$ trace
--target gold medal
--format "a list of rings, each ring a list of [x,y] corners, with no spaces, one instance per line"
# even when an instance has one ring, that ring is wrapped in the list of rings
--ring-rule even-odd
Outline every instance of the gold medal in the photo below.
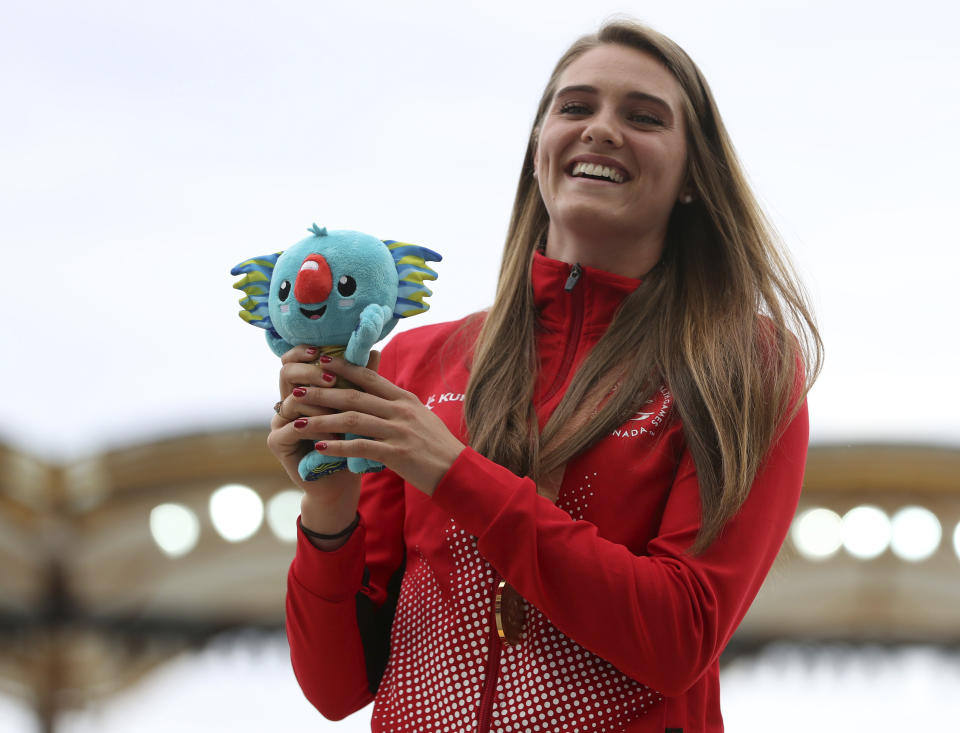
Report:
[[[526,615],[526,602],[518,592],[504,580],[500,580],[495,597],[495,618],[498,634],[502,642],[507,646],[514,646],[520,642]]]

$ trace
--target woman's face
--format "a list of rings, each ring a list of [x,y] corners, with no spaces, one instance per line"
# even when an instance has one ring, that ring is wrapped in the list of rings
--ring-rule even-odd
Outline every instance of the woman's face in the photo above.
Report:
[[[682,111],[682,93],[677,80],[653,56],[626,46],[605,44],[583,53],[561,73],[555,94],[540,126],[534,162],[542,198],[550,217],[550,236],[569,234],[650,242],[662,248],[671,210],[684,190],[686,167],[685,121]]]

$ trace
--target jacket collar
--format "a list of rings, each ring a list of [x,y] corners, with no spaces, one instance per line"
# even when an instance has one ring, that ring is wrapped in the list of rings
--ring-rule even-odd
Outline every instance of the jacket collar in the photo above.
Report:
[[[584,266],[580,268],[580,275],[570,290],[566,290],[574,265],[550,258],[536,251],[532,265],[532,282],[535,303],[542,325],[550,329],[565,325],[574,310],[581,309],[584,329],[606,329],[623,300],[641,284],[642,280],[622,276],[594,268]]]

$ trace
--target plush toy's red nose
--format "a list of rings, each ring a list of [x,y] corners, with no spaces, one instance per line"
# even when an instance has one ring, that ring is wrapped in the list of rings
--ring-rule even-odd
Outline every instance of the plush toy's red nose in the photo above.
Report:
[[[294,293],[296,300],[301,303],[319,303],[327,300],[332,288],[332,277],[330,269],[324,257],[318,254],[310,254],[303,262],[295,280]]]

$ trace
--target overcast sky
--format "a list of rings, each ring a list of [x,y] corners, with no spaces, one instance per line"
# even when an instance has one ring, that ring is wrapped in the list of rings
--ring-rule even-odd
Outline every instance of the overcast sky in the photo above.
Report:
[[[814,300],[826,343],[826,370],[810,398],[814,440],[911,440],[956,444],[960,437],[955,293],[960,257],[954,221],[960,162],[960,78],[954,5],[939,2],[585,2],[361,3],[287,2],[6,2],[0,17],[0,210],[9,314],[0,370],[0,440],[57,460],[155,437],[238,424],[266,424],[275,395],[277,361],[256,331],[239,320],[229,267],[250,256],[281,249],[302,238],[311,222],[424,244],[444,254],[430,312],[404,325],[454,318],[489,305],[513,192],[534,107],[554,61],[570,42],[614,12],[626,11],[677,39],[702,66],[756,190],[789,245]]]
[[[826,367],[810,398],[813,440],[960,442],[956,286],[960,257],[955,221],[960,163],[960,62],[957,5],[939,0],[844,2],[838,0],[633,2],[543,0],[464,2],[159,2],[6,0],[0,13],[0,226],[8,308],[0,371],[0,439],[54,461],[153,438],[241,424],[266,425],[274,401],[277,362],[258,332],[240,321],[229,268],[245,258],[284,248],[303,237],[311,222],[419,243],[444,253],[431,310],[408,326],[455,318],[489,305],[513,192],[536,101],[553,64],[570,42],[614,12],[628,12],[678,40],[703,68],[756,191],[789,245],[814,301],[826,343]],[[126,730],[122,717],[100,717],[98,731]],[[241,715],[229,721],[233,731],[255,730]]]

